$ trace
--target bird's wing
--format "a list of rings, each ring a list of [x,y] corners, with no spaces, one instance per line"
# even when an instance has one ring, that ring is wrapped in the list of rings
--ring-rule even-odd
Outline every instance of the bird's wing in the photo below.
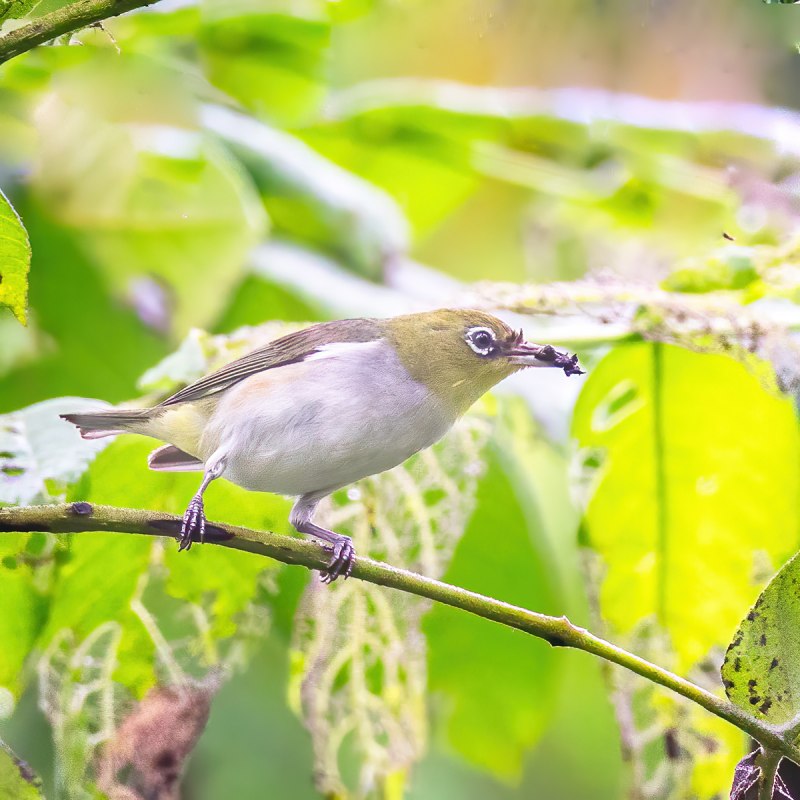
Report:
[[[259,372],[303,361],[318,352],[327,345],[342,343],[363,343],[379,340],[382,336],[382,326],[378,321],[369,319],[351,319],[320,323],[282,337],[226,365],[217,371],[185,387],[162,402],[161,407],[197,400],[225,389]]]

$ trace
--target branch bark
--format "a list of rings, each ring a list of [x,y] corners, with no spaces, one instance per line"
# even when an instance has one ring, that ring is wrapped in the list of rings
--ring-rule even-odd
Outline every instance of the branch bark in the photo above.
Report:
[[[690,700],[749,734],[766,750],[775,751],[800,763],[800,752],[784,731],[750,716],[732,703],[573,624],[565,617],[556,617],[538,613],[412,572],[359,556],[355,562],[352,577],[427,598],[522,631],[545,640],[553,646],[571,647],[597,656],[631,671]],[[69,504],[43,506],[0,508],[0,533],[37,531],[57,533],[110,532],[176,537],[181,527],[181,518],[161,512],[130,509],[76,502]],[[324,570],[330,557],[327,550],[313,541],[209,521],[206,527],[206,542],[262,555],[289,564]]]
[[[0,64],[59,36],[77,31],[98,22],[121,14],[134,9],[151,5],[159,0],[78,0],[28,23],[0,37]]]

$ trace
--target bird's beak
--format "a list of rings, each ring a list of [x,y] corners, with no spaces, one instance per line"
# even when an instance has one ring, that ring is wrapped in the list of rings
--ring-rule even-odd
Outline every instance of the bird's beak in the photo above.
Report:
[[[525,341],[521,341],[514,346],[506,355],[509,361],[514,364],[526,367],[547,367],[563,369],[567,376],[575,374],[584,374],[578,363],[578,358],[576,354],[571,354],[565,351],[560,351],[550,345],[539,345]]]

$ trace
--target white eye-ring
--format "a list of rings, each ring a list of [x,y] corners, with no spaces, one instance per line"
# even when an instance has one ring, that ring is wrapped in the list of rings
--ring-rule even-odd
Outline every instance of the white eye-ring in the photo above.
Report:
[[[476,354],[483,356],[489,356],[496,348],[496,342],[494,333],[490,329],[483,327],[472,327],[466,332],[465,341]]]

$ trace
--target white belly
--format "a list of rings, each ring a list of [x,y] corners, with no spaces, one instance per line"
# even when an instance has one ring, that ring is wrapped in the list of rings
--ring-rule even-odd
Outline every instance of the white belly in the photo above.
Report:
[[[205,460],[215,453],[227,453],[226,478],[246,489],[292,495],[331,491],[369,475],[391,468],[440,439],[453,423],[455,418],[429,390],[412,380],[392,350],[383,342],[346,346],[333,354],[255,374],[223,394],[200,444]]]

